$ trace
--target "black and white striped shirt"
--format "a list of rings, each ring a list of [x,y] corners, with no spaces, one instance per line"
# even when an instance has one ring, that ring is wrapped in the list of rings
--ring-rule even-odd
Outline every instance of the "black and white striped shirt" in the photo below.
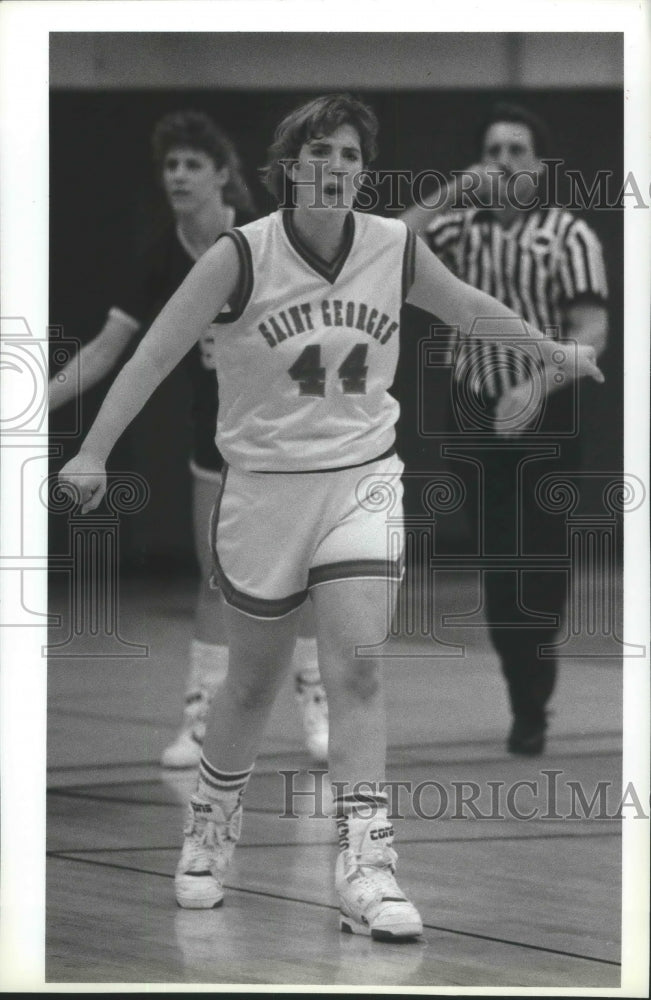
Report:
[[[523,212],[509,225],[503,226],[490,210],[458,210],[440,215],[427,228],[425,238],[432,250],[460,279],[493,296],[533,326],[555,339],[563,337],[563,320],[566,307],[584,300],[605,304],[608,296],[607,280],[601,244],[593,230],[581,219],[567,210],[554,207]],[[459,357],[459,365],[477,364],[495,373],[494,385],[488,391],[496,396],[528,374],[517,360],[506,358],[504,346],[479,342],[467,347],[463,357]]]

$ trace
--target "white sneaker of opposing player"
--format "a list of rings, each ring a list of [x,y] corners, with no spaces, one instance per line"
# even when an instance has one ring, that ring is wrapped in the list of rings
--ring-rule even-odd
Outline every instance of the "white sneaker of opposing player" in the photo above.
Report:
[[[301,707],[304,737],[307,750],[315,762],[326,762],[328,757],[328,747],[329,729],[327,700],[324,686],[320,680],[310,680],[298,672],[295,676],[295,689],[297,701]]]
[[[177,735],[172,743],[166,747],[161,756],[161,767],[175,769],[190,768],[198,766],[201,757],[203,740],[205,733],[205,720],[209,702],[204,692],[197,692],[186,699],[182,725]]]
[[[219,803],[204,801],[194,794],[190,800],[184,832],[185,839],[175,876],[175,892],[178,905],[190,909],[207,909],[220,906],[223,900],[223,880],[241,831],[242,807],[238,806],[230,815],[226,815]]]
[[[416,938],[422,934],[423,926],[419,913],[400,889],[394,877],[397,855],[392,846],[394,833],[385,811],[380,810],[373,818],[365,819],[358,816],[342,817],[337,822],[341,850],[336,862],[335,884],[340,900],[340,928],[343,932],[370,936],[377,940],[392,941]]]

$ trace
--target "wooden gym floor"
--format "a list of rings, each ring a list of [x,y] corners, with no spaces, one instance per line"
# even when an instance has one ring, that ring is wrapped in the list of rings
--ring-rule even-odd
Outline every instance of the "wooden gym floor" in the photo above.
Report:
[[[327,784],[305,752],[290,677],[276,704],[257,767],[246,795],[243,835],[228,876],[225,906],[213,911],[183,911],[174,904],[173,876],[181,841],[184,805],[194,786],[193,772],[162,772],[158,757],[178,727],[192,621],[192,582],[161,585],[125,582],[120,595],[120,637],[149,646],[148,656],[123,658],[52,656],[48,666],[47,984],[208,984],[217,991],[227,984],[308,987],[459,989],[617,989],[620,983],[621,822],[613,817],[621,798],[622,673],[618,658],[576,657],[563,659],[545,756],[519,760],[506,754],[504,743],[509,720],[500,670],[483,628],[449,629],[446,638],[466,645],[463,656],[432,655],[431,640],[417,636],[396,638],[387,646],[386,675],[389,710],[388,779],[420,786],[418,802],[401,793],[394,803],[403,818],[395,820],[400,882],[422,912],[426,930],[421,943],[390,945],[339,933],[332,875],[336,849],[332,819],[308,817],[311,798],[295,796],[295,817],[285,817],[290,779],[296,792],[325,788],[323,804],[327,808]],[[451,610],[470,598],[452,573],[440,581],[441,608]],[[66,615],[66,601],[54,582],[51,609]],[[580,793],[588,804],[600,787],[605,797],[591,809],[581,807]],[[65,633],[54,628],[51,643]]]

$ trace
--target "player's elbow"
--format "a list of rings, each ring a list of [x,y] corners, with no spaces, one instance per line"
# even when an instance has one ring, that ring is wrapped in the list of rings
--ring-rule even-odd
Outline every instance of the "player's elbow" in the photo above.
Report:
[[[102,374],[109,371],[116,363],[121,352],[117,350],[113,344],[104,340],[99,339],[94,346],[93,355],[93,361]]]
[[[84,387],[88,388],[108,374],[116,363],[117,356],[110,343],[100,335],[82,348],[78,358],[78,364]]]
[[[164,346],[156,341],[150,341],[146,338],[135,353],[133,360],[139,367],[158,383],[162,382],[170,373],[179,359],[177,356],[171,357],[170,352],[166,350]]]

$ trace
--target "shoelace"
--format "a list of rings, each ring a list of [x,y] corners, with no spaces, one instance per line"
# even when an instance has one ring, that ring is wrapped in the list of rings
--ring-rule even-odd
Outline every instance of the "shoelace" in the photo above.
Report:
[[[214,863],[215,859],[214,850],[219,847],[227,847],[232,841],[235,845],[238,836],[232,836],[236,831],[236,817],[234,813],[229,820],[223,823],[209,820],[199,821],[194,817],[191,831],[192,839],[190,843],[191,849],[191,862],[200,861],[205,867],[210,867],[209,861]],[[202,825],[204,829],[199,829]]]
[[[394,877],[397,858],[396,851],[389,847],[385,847],[366,853],[363,857],[359,855],[355,856],[356,866],[355,873],[352,877],[356,883],[363,889],[371,891],[375,894],[381,895],[390,894],[395,895],[400,892]]]
[[[215,849],[219,842],[218,835],[217,824],[210,821],[204,821],[202,825],[195,818],[189,834],[192,838],[189,845],[190,849],[190,865],[200,861],[202,867],[209,867],[210,851]],[[203,829],[199,828],[203,825]]]

